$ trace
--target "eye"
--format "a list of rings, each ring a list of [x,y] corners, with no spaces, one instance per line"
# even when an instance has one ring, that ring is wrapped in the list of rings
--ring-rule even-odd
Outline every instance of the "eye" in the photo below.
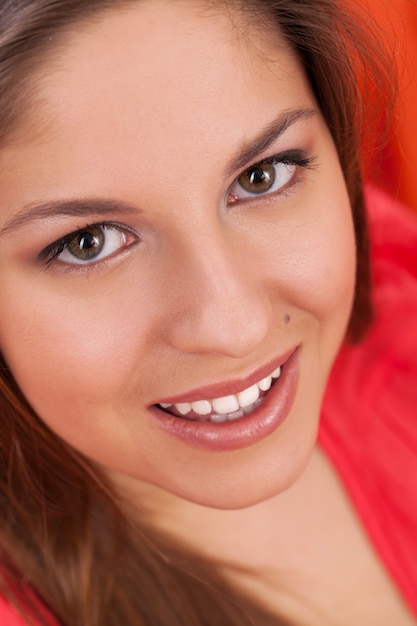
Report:
[[[306,158],[301,154],[296,152],[275,156],[257,163],[244,170],[235,181],[230,190],[231,202],[237,201],[260,196],[272,194],[288,186],[294,178],[299,167],[306,167],[311,163],[311,159]]]
[[[40,255],[40,260],[46,260],[47,264],[57,261],[69,265],[84,265],[89,264],[103,260],[117,253],[118,251],[128,247],[136,238],[132,233],[121,227],[113,224],[95,224],[97,225],[87,226],[67,235],[46,248]]]

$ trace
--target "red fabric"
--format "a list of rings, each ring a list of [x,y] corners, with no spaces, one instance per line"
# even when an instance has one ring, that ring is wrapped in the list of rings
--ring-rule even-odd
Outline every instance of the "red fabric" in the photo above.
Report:
[[[29,623],[21,616],[16,608],[7,602],[7,600],[0,595],[0,626],[29,626]],[[37,602],[38,609],[47,621],[48,626],[58,626],[58,624],[46,610]],[[37,622],[33,619],[30,623],[30,626],[37,626]]]
[[[322,446],[340,475],[363,522],[380,556],[413,612],[417,617],[417,222],[414,216],[375,189],[368,193],[368,201],[373,252],[374,293],[377,315],[375,322],[365,340],[358,346],[344,346],[335,363],[326,392],[319,438]]]
[[[0,595],[0,624],[3,626],[26,626],[28,622],[26,622],[21,618],[16,609],[7,603],[5,599]]]

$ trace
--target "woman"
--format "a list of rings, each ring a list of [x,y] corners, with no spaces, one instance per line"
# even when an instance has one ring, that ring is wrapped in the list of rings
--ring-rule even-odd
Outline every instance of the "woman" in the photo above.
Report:
[[[346,412],[344,383],[352,374],[338,363],[321,409],[331,367],[345,336],[363,341],[343,358],[369,362],[373,349],[371,319],[367,241],[360,173],[361,97],[372,93],[372,49],[367,51],[354,20],[328,1],[280,2],[58,2],[28,0],[2,3],[2,137],[0,183],[2,191],[0,273],[1,287],[0,344],[4,360],[2,426],[2,555],[4,610],[11,621],[15,605],[28,622],[76,625],[167,624],[411,624],[411,595],[389,567],[375,535],[366,535],[363,509],[375,507],[372,498],[347,497],[359,457],[344,470],[365,417]],[[354,428],[335,446],[332,436],[340,419]],[[316,437],[320,414],[328,414],[319,446]]]

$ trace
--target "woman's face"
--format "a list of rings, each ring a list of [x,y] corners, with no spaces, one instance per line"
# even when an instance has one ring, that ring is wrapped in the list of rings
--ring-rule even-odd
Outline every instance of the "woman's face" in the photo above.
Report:
[[[277,33],[258,33],[244,18],[202,8],[197,3],[160,1],[133,4],[130,9],[113,12],[68,36],[37,80],[37,96],[14,140],[0,151],[1,212],[0,217],[0,347],[21,389],[44,422],[62,438],[106,470],[118,483],[153,484],[191,501],[219,507],[241,507],[266,498],[290,486],[304,469],[314,444],[323,391],[332,361],[343,337],[352,304],[355,260],[354,239],[348,198],[333,142],[297,59]]]

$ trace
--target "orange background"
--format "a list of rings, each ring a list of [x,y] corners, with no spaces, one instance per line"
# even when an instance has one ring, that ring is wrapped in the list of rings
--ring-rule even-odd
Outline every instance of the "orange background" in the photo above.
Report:
[[[390,192],[412,208],[417,212],[417,0],[369,0],[369,7],[376,20],[385,32],[389,44],[394,50],[399,72],[399,95],[396,115],[393,121],[389,142],[384,151],[382,169],[377,175],[377,181]]]

